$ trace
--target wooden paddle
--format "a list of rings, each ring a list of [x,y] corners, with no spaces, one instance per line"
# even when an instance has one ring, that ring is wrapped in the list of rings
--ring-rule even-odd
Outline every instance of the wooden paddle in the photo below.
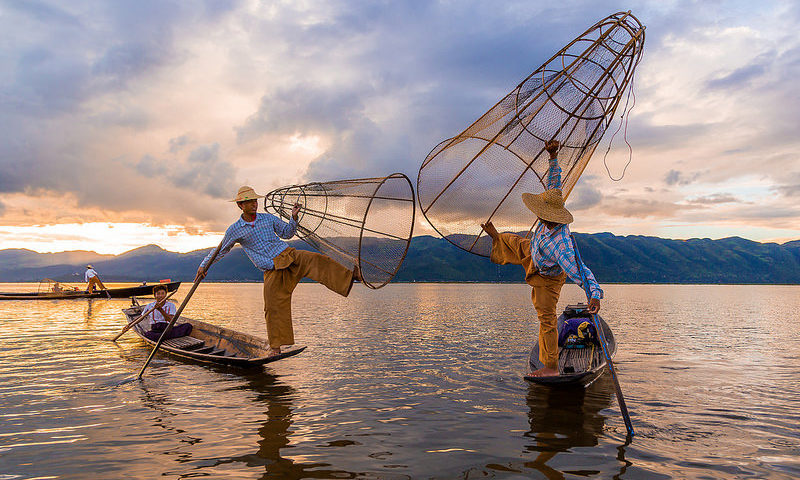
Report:
[[[144,372],[147,367],[167,335],[170,331],[182,312],[200,283],[203,279],[208,269],[213,263],[217,256],[222,246],[225,239],[223,239],[214,251],[206,267],[203,271],[203,275],[198,276],[194,282],[190,290],[177,310],[172,319],[162,333],[159,339],[139,373],[137,378],[141,379]]]
[[[115,342],[119,338],[131,328],[139,323],[151,313],[155,310],[155,306],[148,311],[143,313],[137,318],[124,327],[122,331],[111,340]],[[177,288],[167,296],[164,300],[165,302],[177,292]]]
[[[627,430],[629,438],[634,436],[634,432],[631,421],[620,386],[612,360],[608,350],[607,343],[603,329],[596,314],[592,314],[592,320],[598,335],[605,358],[615,386],[616,394],[620,408]],[[591,299],[590,292],[583,272],[580,254],[574,236],[570,235],[572,243],[575,253],[577,266],[580,274],[583,288],[587,298],[588,303]]]

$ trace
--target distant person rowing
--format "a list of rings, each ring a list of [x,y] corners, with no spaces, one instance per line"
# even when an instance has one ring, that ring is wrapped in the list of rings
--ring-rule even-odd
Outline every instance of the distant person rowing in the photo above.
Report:
[[[85,282],[87,282],[86,293],[93,293],[96,286],[98,290],[108,290],[102,282],[97,272],[94,270],[92,265],[87,265],[85,273]]]
[[[167,289],[165,285],[156,285],[153,289],[155,301],[148,304],[144,307],[143,312],[151,311],[147,318],[149,325],[149,329],[143,334],[149,339],[153,341],[157,341],[177,311],[175,304],[169,301],[166,301]],[[176,323],[172,328],[165,338],[166,339],[188,336],[192,330],[192,325],[187,323],[181,324]]]

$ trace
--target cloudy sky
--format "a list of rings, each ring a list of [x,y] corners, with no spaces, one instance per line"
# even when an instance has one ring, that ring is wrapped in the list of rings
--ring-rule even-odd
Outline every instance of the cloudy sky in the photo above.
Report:
[[[399,170],[415,180],[420,163],[435,144],[460,132],[564,45],[602,17],[629,8],[647,26],[645,52],[635,80],[636,105],[629,118],[627,137],[634,152],[622,181],[611,180],[599,148],[568,203],[576,217],[573,231],[651,235],[674,238],[739,236],[764,242],[800,239],[800,35],[799,3],[714,1],[567,1],[554,6],[532,1],[302,1],[78,1],[0,0],[0,248],[28,248],[40,251],[83,249],[115,254],[150,242],[180,252],[214,245],[239,210],[227,201],[243,183],[264,192],[293,183],[384,175]],[[617,178],[628,160],[628,149],[619,133],[605,163]],[[416,232],[432,233],[422,219]]]

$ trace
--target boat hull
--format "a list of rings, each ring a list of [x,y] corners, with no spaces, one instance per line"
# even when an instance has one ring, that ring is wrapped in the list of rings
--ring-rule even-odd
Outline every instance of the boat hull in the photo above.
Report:
[[[524,376],[525,380],[538,384],[556,387],[572,387],[579,386],[586,387],[595,381],[607,370],[607,362],[599,344],[585,359],[586,368],[567,373],[563,370],[565,365],[570,363],[569,355],[574,355],[578,352],[563,348],[559,348],[559,376],[540,377]],[[617,346],[615,337],[611,329],[604,319],[598,315],[598,319],[607,342],[608,352],[613,360]],[[529,361],[532,372],[544,366],[539,360],[539,347],[537,338],[532,348]],[[585,308],[585,304],[578,306],[568,306],[558,318],[557,325],[559,336],[563,329],[566,320],[576,316],[568,316],[567,312],[577,307]],[[587,355],[583,352],[579,352],[584,356]]]
[[[280,355],[274,356],[267,355],[270,348],[268,342],[264,339],[241,332],[181,316],[178,321],[182,323],[188,323],[192,325],[192,331],[189,337],[183,337],[164,341],[159,349],[179,358],[211,364],[231,366],[241,368],[249,368],[256,367],[301,353],[307,347],[299,346],[291,349]],[[131,329],[143,340],[154,347],[157,342],[151,340],[144,335],[147,328],[147,321],[142,321]],[[144,306],[135,306],[122,310],[129,323],[139,317]]]
[[[142,286],[115,288],[89,293],[83,291],[52,293],[0,293],[0,300],[54,300],[84,298],[128,298],[134,296],[151,296],[154,286],[159,285],[164,285],[169,293],[179,289],[181,282],[160,283],[156,283]]]

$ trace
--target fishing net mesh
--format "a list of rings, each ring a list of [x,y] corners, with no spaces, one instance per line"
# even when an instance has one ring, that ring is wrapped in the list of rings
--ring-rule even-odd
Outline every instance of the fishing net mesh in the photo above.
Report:
[[[293,205],[299,203],[302,207],[298,217],[297,235],[316,249],[349,268],[359,265],[366,286],[377,289],[388,283],[395,275],[407,253],[413,230],[415,210],[415,199],[411,182],[405,175],[397,173],[385,177],[333,181],[285,187],[269,193],[265,199],[265,208],[285,219],[290,219]]]
[[[619,13],[601,20],[561,50],[459,135],[441,142],[428,154],[419,171],[416,191],[422,212],[432,226],[445,238],[460,248],[479,255],[488,256],[492,244],[478,225],[491,220],[500,231],[526,232],[530,236],[535,216],[523,205],[521,193],[541,193],[546,187],[549,154],[543,149],[546,140],[555,139],[561,143],[558,159],[562,172],[562,192],[568,197],[611,120],[641,56],[644,39],[644,26],[629,13]]]

